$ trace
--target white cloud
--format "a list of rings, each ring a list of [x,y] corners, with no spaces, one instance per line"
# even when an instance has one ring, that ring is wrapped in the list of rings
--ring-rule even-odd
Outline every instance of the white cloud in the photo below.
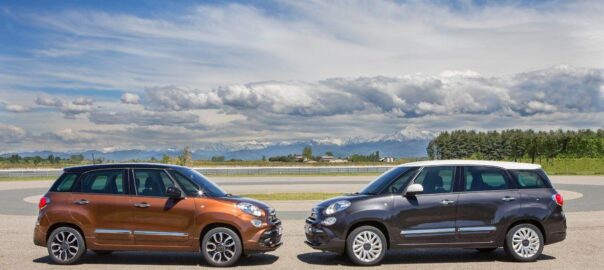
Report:
[[[77,97],[72,103],[72,104],[77,105],[93,105],[94,101],[92,98],[86,97]]]
[[[57,98],[53,98],[43,97],[38,96],[37,98],[36,96],[35,102],[36,104],[44,106],[59,107],[62,105],[62,101],[61,100]]]
[[[127,104],[139,104],[140,100],[140,99],[139,95],[127,92],[122,94],[121,99],[120,99],[122,103]]]
[[[146,90],[147,108],[178,111],[215,108],[251,116],[261,113],[282,115],[317,116],[342,115],[357,113],[380,112],[401,117],[418,117],[427,115],[480,114],[494,114],[505,115],[509,114],[528,115],[561,111],[596,112],[603,111],[601,87],[604,83],[604,71],[597,69],[592,69],[556,66],[551,68],[509,76],[495,77],[486,77],[464,71],[460,73],[450,72],[443,76],[432,76],[416,74],[394,77],[337,78],[314,82],[287,81],[283,82],[271,81],[219,87],[208,91],[175,87],[150,88]]]
[[[63,113],[65,119],[73,119],[77,116],[83,114],[91,112],[94,110],[93,100],[90,98],[80,97],[71,102],[65,102],[58,98],[41,97],[39,96],[35,98],[35,103],[42,106],[52,107],[56,107],[59,111]]]
[[[18,113],[22,113],[31,111],[31,109],[30,107],[17,104],[5,104],[4,107],[5,110],[9,112]]]
[[[0,124],[0,142],[5,143],[19,143],[23,141],[27,136],[27,133],[23,128],[11,125]]]

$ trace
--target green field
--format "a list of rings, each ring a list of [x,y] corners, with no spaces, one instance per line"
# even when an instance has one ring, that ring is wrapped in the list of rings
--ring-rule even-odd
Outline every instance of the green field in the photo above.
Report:
[[[547,173],[551,175],[604,175],[604,158],[578,158],[574,159],[566,158],[565,159],[537,160],[536,163],[541,164]],[[343,176],[378,175],[378,173],[325,173],[321,174],[244,174],[228,175],[224,174],[212,175],[207,175],[210,179],[213,177],[248,177],[259,176],[266,177],[281,176],[310,177],[319,175],[326,176]],[[14,177],[6,178],[0,177],[0,181],[21,181],[44,180],[54,180],[55,177],[42,176],[40,177]],[[360,165],[386,165],[395,166],[397,163],[346,163],[345,165],[351,166]],[[225,162],[219,164],[227,168],[227,164],[234,166],[252,166],[253,162],[245,162],[242,164],[235,162]],[[282,163],[276,162],[281,166],[299,166],[304,163]],[[519,162],[530,162],[530,160],[519,160]],[[195,167],[199,166],[204,168],[204,166],[196,164]],[[274,161],[271,165],[275,165]]]
[[[541,162],[537,161],[536,163],[541,164],[543,168],[548,174],[553,175],[604,175],[604,159],[600,158],[579,158],[575,159],[555,159],[547,161],[543,159]],[[530,160],[523,160],[520,162],[530,162]]]

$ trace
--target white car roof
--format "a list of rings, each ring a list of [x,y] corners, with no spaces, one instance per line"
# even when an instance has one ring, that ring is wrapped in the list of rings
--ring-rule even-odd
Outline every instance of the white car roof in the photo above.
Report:
[[[508,162],[494,161],[472,160],[431,160],[427,161],[422,161],[406,163],[399,166],[402,167],[411,167],[434,166],[490,166],[499,167],[505,169],[526,170],[530,170],[541,169],[541,165],[537,164],[526,163]]]

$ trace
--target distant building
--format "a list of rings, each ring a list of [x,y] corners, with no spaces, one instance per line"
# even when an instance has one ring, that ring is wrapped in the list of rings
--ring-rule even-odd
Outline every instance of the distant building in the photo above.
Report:
[[[325,156],[321,156],[320,159],[321,162],[330,162],[335,159],[334,156],[324,155]]]
[[[305,162],[309,160],[304,156],[302,155],[294,155],[294,158],[293,156],[294,161],[299,162]]]
[[[380,160],[380,162],[383,162],[390,163],[395,161],[395,158],[393,157],[381,157]]]

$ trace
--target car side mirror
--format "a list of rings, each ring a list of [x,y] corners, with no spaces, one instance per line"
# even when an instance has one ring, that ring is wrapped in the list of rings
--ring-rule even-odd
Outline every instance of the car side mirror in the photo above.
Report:
[[[182,198],[182,191],[179,189],[175,187],[168,187],[166,190],[166,195],[171,198]]]
[[[423,192],[423,186],[420,184],[415,183],[408,186],[408,187],[404,194],[404,196],[413,196],[417,194],[419,194]]]

